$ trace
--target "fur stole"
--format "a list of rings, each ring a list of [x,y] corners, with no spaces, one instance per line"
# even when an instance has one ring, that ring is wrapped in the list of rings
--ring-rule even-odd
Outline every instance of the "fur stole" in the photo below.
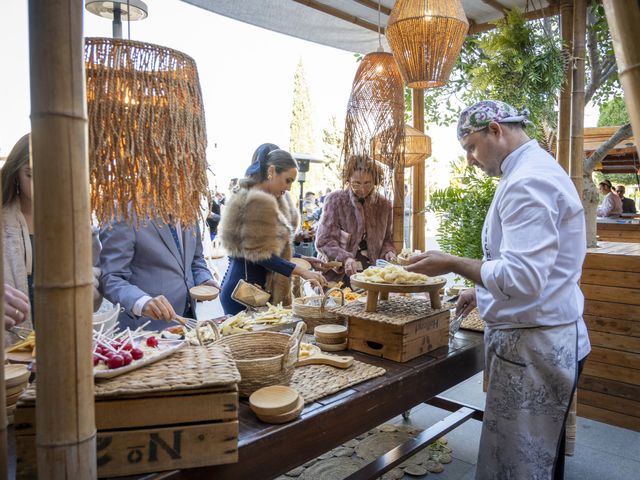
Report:
[[[231,196],[224,208],[219,226],[223,246],[230,256],[242,258],[253,262],[269,259],[273,254],[290,261],[292,255],[292,242],[300,220],[299,214],[289,194],[276,197],[257,188],[241,188]],[[285,306],[291,304],[291,292],[290,279],[274,272],[268,272],[265,289],[272,294],[271,302],[275,304],[282,302]]]

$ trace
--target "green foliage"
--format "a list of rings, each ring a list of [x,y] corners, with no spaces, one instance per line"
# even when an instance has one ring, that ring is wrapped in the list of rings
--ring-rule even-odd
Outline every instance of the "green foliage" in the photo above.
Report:
[[[527,22],[522,12],[514,8],[502,19],[498,21],[496,30],[470,37],[465,42],[461,54],[448,84],[443,87],[425,91],[426,119],[440,125],[447,125],[456,121],[463,104],[468,105],[484,99],[502,100],[519,109],[525,107],[531,111],[531,120],[537,125],[544,123],[555,125],[556,119],[554,108],[563,79],[565,64],[555,23],[554,33],[547,32],[539,22]],[[531,132],[535,137],[538,132]]]
[[[294,83],[293,102],[292,119],[290,125],[290,144],[289,149],[291,152],[304,153],[311,153],[315,151],[315,141],[314,141],[310,94],[305,75],[304,67],[300,59],[294,77]]]
[[[631,173],[625,174],[609,174],[605,175],[601,172],[597,171],[591,175],[596,186],[605,179],[609,179],[614,187],[614,188],[619,185],[623,185],[627,187],[631,185],[638,185],[638,178],[635,174]]]
[[[437,239],[442,250],[453,255],[479,259],[483,256],[481,241],[481,236],[484,220],[494,195],[497,183],[495,179],[487,176],[477,169],[464,167],[461,161],[459,165],[454,165],[454,170],[459,174],[457,181],[447,188],[433,192],[428,210],[435,212],[440,224],[437,234]]]
[[[609,101],[601,104],[600,103],[599,112],[599,116],[597,124],[598,127],[611,126],[619,126],[624,125],[630,122],[628,113],[623,97],[616,97]]]

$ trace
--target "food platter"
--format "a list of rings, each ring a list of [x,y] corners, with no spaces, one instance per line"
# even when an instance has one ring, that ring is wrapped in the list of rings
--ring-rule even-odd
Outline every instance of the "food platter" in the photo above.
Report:
[[[157,346],[152,350],[145,348],[144,355],[141,359],[133,361],[128,365],[117,368],[110,369],[98,367],[94,367],[94,378],[101,379],[111,378],[145,366],[154,363],[171,355],[185,346],[187,342],[180,340],[164,340],[159,342]]]
[[[431,277],[429,283],[419,284],[402,284],[376,283],[365,281],[363,274],[356,274],[350,277],[350,282],[353,287],[361,288],[368,291],[366,312],[377,312],[378,299],[387,300],[389,293],[411,293],[428,292],[430,297],[432,309],[440,309],[442,305],[440,300],[439,291],[446,283],[446,278],[442,277]]]

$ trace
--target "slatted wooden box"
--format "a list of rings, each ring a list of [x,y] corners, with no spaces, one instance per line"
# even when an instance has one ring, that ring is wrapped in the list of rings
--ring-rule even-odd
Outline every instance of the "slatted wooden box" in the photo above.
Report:
[[[584,317],[589,333],[592,350],[586,361],[579,383],[577,415],[640,432],[640,243],[598,242],[598,248],[589,248],[583,267],[581,287],[585,297]]]
[[[238,395],[237,386],[240,376],[227,348],[223,346],[210,346],[184,349],[165,360],[122,376],[96,383],[95,415],[97,432],[97,464],[99,477],[110,477],[238,462]],[[37,478],[36,465],[36,433],[35,388],[31,387],[19,400],[15,418],[17,465],[17,478]]]
[[[435,310],[431,308],[428,299],[402,296],[392,296],[388,300],[379,302],[377,312],[366,312],[366,305],[361,302],[352,302],[333,311],[348,318],[349,325],[348,344],[349,349],[400,362],[405,362],[448,344],[450,309],[452,305],[445,304],[442,309]]]

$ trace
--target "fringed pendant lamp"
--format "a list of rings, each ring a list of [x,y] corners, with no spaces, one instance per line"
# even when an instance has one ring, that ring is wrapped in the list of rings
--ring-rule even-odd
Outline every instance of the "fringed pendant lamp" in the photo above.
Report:
[[[343,181],[348,181],[348,176],[352,169],[354,162],[365,159],[374,163],[374,157],[391,168],[401,166],[401,149],[403,141],[404,123],[404,87],[395,61],[390,53],[382,52],[374,52],[366,55],[362,60],[354,79],[346,117],[343,150]]]
[[[386,30],[386,36],[405,83],[412,88],[431,88],[445,85],[459,54],[469,26],[460,0],[397,0],[390,15]]]
[[[87,38],[85,45],[86,79],[89,132],[89,153],[92,209],[101,225],[121,216],[128,222],[160,217],[164,222],[179,221],[185,226],[194,225],[200,216],[201,199],[207,195],[206,129],[203,104],[197,69],[194,60],[185,54],[165,47],[129,40],[102,38]]]
[[[403,163],[405,168],[413,167],[431,156],[432,152],[431,143],[431,138],[422,132],[409,125],[405,125],[404,130],[404,141],[401,147],[401,154],[403,158]],[[381,156],[379,150],[374,150],[374,159],[386,164],[385,160]]]

